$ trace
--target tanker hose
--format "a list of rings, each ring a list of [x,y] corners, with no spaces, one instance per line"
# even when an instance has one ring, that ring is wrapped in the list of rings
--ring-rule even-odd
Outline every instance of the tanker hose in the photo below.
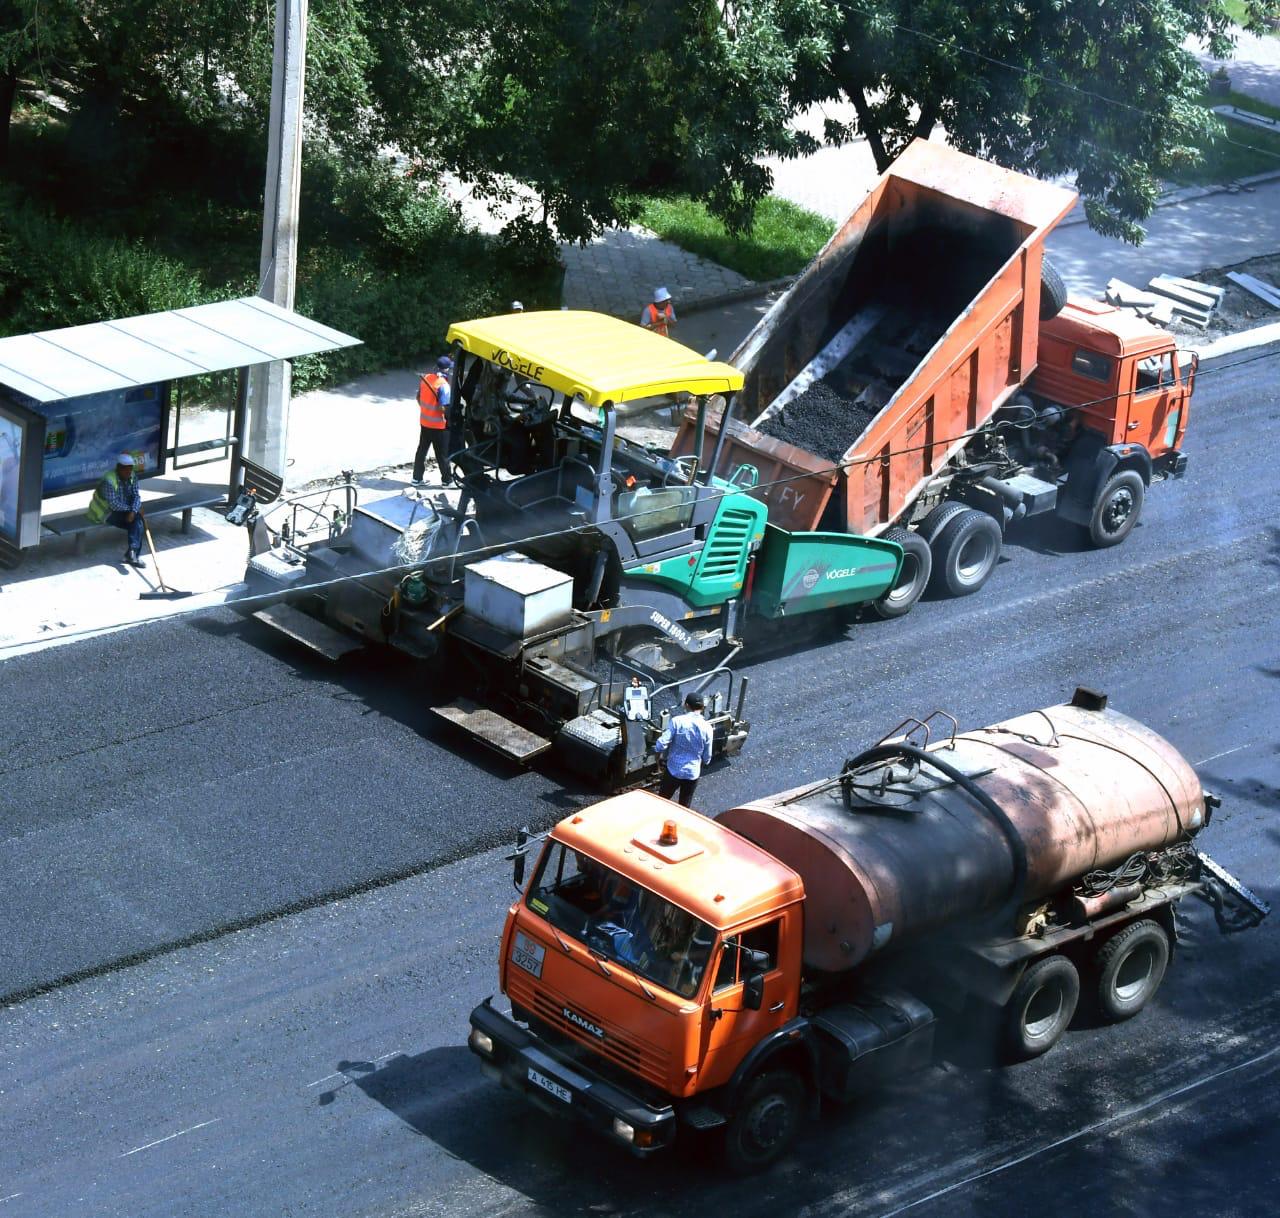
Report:
[[[1028,871],[1025,845],[1014,824],[997,802],[969,776],[937,755],[912,745],[901,742],[874,746],[846,762],[845,772],[884,760],[906,758],[916,761],[919,765],[933,768],[954,782],[972,797],[1000,827],[1010,846],[1014,868],[1014,873],[1010,899],[1013,904],[1020,902]]]

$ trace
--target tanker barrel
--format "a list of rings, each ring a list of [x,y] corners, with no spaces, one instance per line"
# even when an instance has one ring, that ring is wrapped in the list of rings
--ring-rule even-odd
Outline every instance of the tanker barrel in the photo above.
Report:
[[[1170,744],[1137,722],[1106,707],[1100,697],[1090,704],[1055,706],[971,732],[923,751],[899,741],[877,747],[854,760],[863,769],[854,783],[848,774],[729,810],[717,819],[790,866],[802,877],[806,891],[805,958],[807,967],[822,972],[846,971],[878,951],[963,920],[1004,919],[1013,907],[1069,892],[1091,871],[1113,868],[1136,853],[1154,851],[1189,840],[1205,823],[1205,794],[1193,769]],[[852,808],[846,808],[841,785],[852,790]]]

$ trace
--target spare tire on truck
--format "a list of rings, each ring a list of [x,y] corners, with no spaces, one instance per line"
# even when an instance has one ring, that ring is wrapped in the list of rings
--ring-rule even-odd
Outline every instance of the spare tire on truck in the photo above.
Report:
[[[1067,303],[1067,289],[1058,271],[1048,259],[1044,258],[1042,262],[1041,279],[1040,320],[1048,320],[1058,315]]]

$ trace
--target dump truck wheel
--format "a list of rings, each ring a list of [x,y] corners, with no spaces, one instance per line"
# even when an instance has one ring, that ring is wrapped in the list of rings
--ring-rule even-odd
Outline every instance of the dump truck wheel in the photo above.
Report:
[[[795,1140],[803,1117],[805,1102],[805,1084],[793,1073],[785,1069],[762,1073],[747,1084],[725,1132],[724,1151],[728,1166],[737,1173],[748,1174],[765,1168],[783,1154]]]
[[[1136,525],[1141,513],[1145,497],[1145,485],[1141,475],[1136,470],[1125,470],[1113,476],[1104,486],[1095,503],[1089,525],[1089,536],[1097,548],[1105,548],[1122,543]]]
[[[938,505],[929,512],[917,526],[916,531],[926,542],[931,543],[936,535],[945,524],[963,511],[969,510],[966,504],[951,499]]]
[[[999,524],[985,512],[967,508],[943,525],[930,543],[933,559],[932,583],[936,589],[958,597],[972,594],[982,587],[995,569],[1002,549],[1002,532]]]
[[[1045,1053],[1056,1044],[1070,1023],[1078,1002],[1080,990],[1079,974],[1073,964],[1063,956],[1051,955],[1030,966],[1019,981],[1005,1009],[1003,1036],[1005,1053],[1012,1061],[1026,1061]]]
[[[1068,293],[1060,274],[1047,258],[1042,260],[1041,280],[1040,319],[1047,320],[1057,316],[1067,303]]]
[[[1148,918],[1130,924],[1107,941],[1097,953],[1096,964],[1098,970],[1096,995],[1100,1014],[1109,1022],[1118,1022],[1132,1017],[1140,1012],[1154,995],[1163,980],[1170,956],[1168,935],[1157,923]]]
[[[929,582],[932,570],[932,553],[926,540],[918,534],[908,529],[895,527],[881,535],[881,539],[897,543],[903,548],[904,556],[902,570],[893,588],[871,604],[872,611],[883,620],[905,616],[921,597]]]

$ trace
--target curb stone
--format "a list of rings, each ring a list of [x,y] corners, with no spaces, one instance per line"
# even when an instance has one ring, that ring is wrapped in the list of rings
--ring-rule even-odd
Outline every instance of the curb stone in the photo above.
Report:
[[[1221,194],[1233,194],[1250,190],[1259,185],[1280,180],[1280,169],[1222,183],[1182,188],[1160,195],[1155,202],[1155,209]],[[1078,203],[1068,215],[1056,226],[1056,230],[1088,222],[1082,204]]]

